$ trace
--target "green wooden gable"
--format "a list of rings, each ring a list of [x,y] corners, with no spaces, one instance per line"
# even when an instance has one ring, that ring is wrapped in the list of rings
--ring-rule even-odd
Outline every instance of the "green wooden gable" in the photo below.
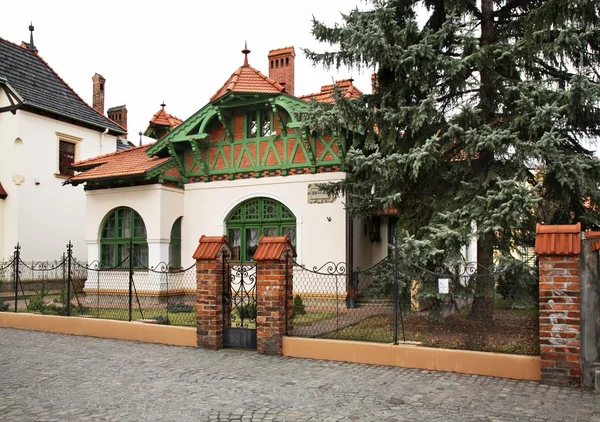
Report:
[[[171,165],[177,167],[182,176],[181,183],[254,177],[311,173],[327,171],[343,171],[346,149],[345,140],[336,134],[312,134],[302,129],[298,116],[307,110],[308,104],[302,100],[284,93],[270,94],[229,92],[206,105],[153,145],[146,152],[148,156],[172,157]]]

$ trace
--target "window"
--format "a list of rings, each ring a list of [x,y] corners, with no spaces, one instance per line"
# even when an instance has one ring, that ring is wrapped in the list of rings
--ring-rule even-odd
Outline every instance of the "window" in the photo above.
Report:
[[[254,138],[258,136],[263,137],[270,136],[272,124],[271,120],[272,113],[267,109],[262,109],[258,110],[254,110],[247,113],[247,138]]]
[[[63,176],[74,176],[74,171],[71,167],[75,159],[75,144],[67,141],[59,140],[59,174]]]
[[[181,227],[182,217],[179,217],[175,222],[171,230],[169,250],[169,268],[176,269],[181,268]]]
[[[253,198],[237,206],[229,215],[226,221],[227,233],[232,251],[232,261],[243,261],[252,260],[258,246],[259,236],[280,236],[288,234],[293,245],[296,245],[296,219],[294,215],[286,206],[275,200],[267,198]]]
[[[110,212],[103,223],[101,234],[101,266],[106,267],[128,267],[130,253],[128,249],[131,241],[133,247],[133,266],[137,268],[148,267],[148,250],[146,228],[142,218],[137,212],[130,208],[124,207],[120,207]]]

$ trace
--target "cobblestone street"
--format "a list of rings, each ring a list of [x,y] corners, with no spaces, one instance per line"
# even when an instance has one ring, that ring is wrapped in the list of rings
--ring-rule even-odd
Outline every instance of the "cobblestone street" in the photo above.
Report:
[[[580,389],[558,388],[536,383],[420,370],[263,356],[251,352],[231,350],[214,351],[6,329],[0,329],[0,421],[132,421],[275,420],[462,421],[488,420],[559,421],[600,421],[600,396]]]

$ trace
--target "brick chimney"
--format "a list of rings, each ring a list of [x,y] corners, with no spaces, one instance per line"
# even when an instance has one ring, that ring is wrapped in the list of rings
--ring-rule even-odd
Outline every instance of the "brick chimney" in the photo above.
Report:
[[[295,54],[294,47],[287,47],[285,48],[271,50],[268,55],[269,65],[269,77],[284,86],[285,92],[293,96],[294,94],[295,77],[294,66]]]
[[[107,117],[117,123],[125,129],[127,129],[127,110],[125,105],[121,105],[123,106],[118,106],[109,108],[107,112]]]
[[[100,113],[104,115],[105,78],[101,75],[96,72],[92,79],[93,81],[93,108]]]

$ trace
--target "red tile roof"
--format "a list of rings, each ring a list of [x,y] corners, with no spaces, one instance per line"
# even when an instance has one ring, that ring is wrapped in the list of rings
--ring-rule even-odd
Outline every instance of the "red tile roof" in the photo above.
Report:
[[[133,176],[145,174],[147,171],[172,159],[172,157],[157,158],[148,156],[145,151],[153,144],[148,144],[111,153],[78,162],[73,164],[73,168],[77,171],[83,172],[68,179],[72,182],[81,182],[89,180],[112,178],[119,176]]]
[[[335,84],[325,85],[321,87],[321,91],[317,93],[308,94],[300,97],[300,99],[307,101],[316,100],[317,102],[332,103],[334,102],[333,94],[334,92],[334,87],[336,86],[340,88],[344,94],[344,98],[357,98],[363,93],[358,88],[353,85],[353,79],[347,79],[343,80],[335,81]]]
[[[258,261],[267,260],[280,260],[284,252],[289,251],[291,257],[296,257],[296,252],[290,240],[289,235],[273,237],[268,237],[263,235],[259,240],[259,244],[255,253],[253,259]]]
[[[210,99],[211,102],[230,92],[249,93],[271,93],[276,94],[284,91],[284,87],[274,80],[266,76],[252,66],[240,66],[230,77],[225,83]]]
[[[0,199],[5,199],[8,195],[4,188],[3,187],[1,183],[0,184]]]
[[[571,225],[547,225],[537,224],[536,233],[535,252],[539,255],[576,255],[580,253],[580,241],[581,223]]]
[[[291,47],[287,47],[276,49],[270,50],[268,54],[268,58],[275,56],[287,54],[290,54],[295,57],[295,51],[293,46],[289,46]]]
[[[600,232],[596,231],[587,231],[589,232],[585,232],[585,238],[588,239],[600,239]],[[600,240],[594,240],[592,243],[592,251],[596,251],[600,250]]]
[[[194,259],[201,260],[208,260],[217,258],[222,246],[226,245],[228,250],[229,248],[228,240],[226,236],[208,236],[202,235],[199,241],[199,244],[193,256]]]
[[[181,124],[184,121],[166,112],[164,108],[166,106],[163,104],[161,104],[161,110],[154,114],[149,123],[162,126],[170,126],[171,128],[175,128]]]

